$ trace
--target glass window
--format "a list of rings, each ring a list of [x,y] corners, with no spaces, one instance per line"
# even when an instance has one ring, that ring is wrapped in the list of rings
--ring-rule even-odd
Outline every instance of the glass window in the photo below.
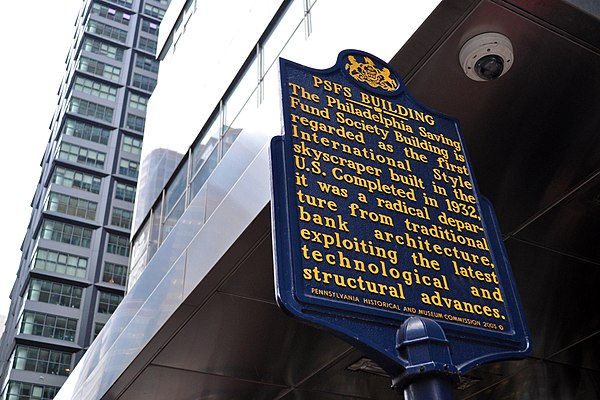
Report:
[[[136,87],[149,92],[152,92],[156,86],[157,82],[157,80],[156,79],[139,74],[134,73],[133,78],[132,86]]]
[[[120,183],[116,183],[115,192],[115,198],[121,200],[129,202],[134,204],[136,192],[136,186]]]
[[[43,248],[38,248],[34,254],[33,261],[33,268],[39,269],[80,278],[86,278],[87,270],[88,259],[85,257]]]
[[[258,83],[258,63],[255,58],[246,68],[244,73],[225,102],[225,117],[224,132],[222,140],[222,149],[221,158],[225,154],[246,126],[245,125],[244,116],[251,116],[258,105],[258,99],[256,93]]]
[[[168,186],[166,190],[165,201],[165,214],[168,214],[174,206],[184,194],[187,183],[188,164],[186,160]]]
[[[237,83],[227,99],[225,101],[225,130],[232,124],[237,115],[249,100],[256,89],[258,84],[258,64],[255,57],[246,68],[243,75]],[[252,104],[256,107],[257,103],[256,98]]]
[[[264,72],[268,71],[280,55],[285,46],[289,46],[294,49],[294,43],[288,45],[288,41],[305,41],[304,29],[302,29],[305,13],[305,2],[296,1],[292,1],[287,9],[277,23],[277,29],[272,30],[263,44],[264,52]]]
[[[91,229],[67,223],[52,220],[44,219],[42,223],[42,227],[40,231],[40,235],[42,239],[60,242],[82,247],[89,248],[91,243],[92,231]]]
[[[242,130],[241,128],[236,128],[230,127],[226,132],[222,140],[222,148],[223,156],[227,152],[233,143],[237,138],[241,134]],[[240,118],[242,115],[246,115],[253,112],[245,109],[238,116],[240,125],[242,123]]]
[[[83,93],[87,94],[103,99],[114,102],[116,100],[117,92],[117,88],[113,86],[108,85],[104,83],[83,77],[76,77],[74,83],[74,90]]]
[[[159,200],[154,206],[152,210],[151,217],[151,223],[149,239],[148,252],[148,259],[150,259],[155,253],[159,247],[160,239],[159,233],[161,229],[162,215],[163,208],[162,205],[162,200]]]
[[[110,135],[110,130],[85,122],[78,121],[68,118],[66,118],[63,130],[63,134],[76,137],[96,143],[107,145]]]
[[[105,0],[107,1],[116,4],[124,6],[128,8],[131,8],[133,3],[133,0]]]
[[[129,107],[140,111],[145,112],[147,108],[147,104],[149,99],[148,96],[132,93],[130,94],[129,103]]]
[[[145,5],[144,3],[144,14],[152,16],[161,19],[163,18],[165,14],[165,10],[162,9],[151,5],[146,3]]]
[[[126,124],[126,128],[129,129],[139,132],[143,133],[144,132],[145,124],[145,118],[132,114],[127,114]]]
[[[96,54],[102,55],[119,61],[123,61],[124,50],[121,48],[96,38],[86,37],[83,42],[83,50]]]
[[[120,255],[125,257],[129,257],[129,237],[110,233],[108,235],[107,252],[113,254]]]
[[[137,178],[139,170],[139,163],[134,161],[125,159],[121,159],[119,163],[119,174],[135,178]]]
[[[93,340],[98,336],[102,329],[105,325],[104,323],[100,323],[96,322],[94,325]]]
[[[88,21],[86,28],[87,32],[93,33],[102,36],[115,40],[122,43],[126,43],[127,39],[127,30],[120,29],[93,19]]]
[[[21,345],[17,345],[13,357],[13,368],[19,370],[23,370],[56,375],[68,376],[70,372],[72,355],[69,353],[32,346]]]
[[[77,69],[80,71],[87,72],[91,74],[96,75],[115,82],[119,81],[121,72],[121,68],[107,64],[106,63],[83,56],[81,56],[79,60]]]
[[[83,292],[83,288],[69,284],[56,282],[33,278],[29,283],[27,299],[34,301],[74,308],[80,308]]]
[[[200,140],[192,147],[192,189],[190,199],[195,196],[217,164],[219,159],[218,145],[222,130],[221,115],[219,112],[213,119],[206,129]]]
[[[122,151],[138,155],[141,153],[142,145],[142,139],[136,138],[131,136],[123,135]]]
[[[280,112],[281,106],[281,99],[279,95],[280,87],[280,81],[278,71],[275,69],[271,69],[263,79],[261,83],[263,92],[265,94],[260,103],[260,114],[270,116],[276,115]],[[254,118],[244,121],[245,126],[242,126],[246,129],[252,126],[252,129],[260,129],[268,132],[274,130],[276,131],[280,129],[280,122],[278,118],[263,118],[263,120],[259,121]],[[250,119],[256,113],[250,113]]]
[[[77,319],[68,318],[61,316],[39,312],[25,310],[21,318],[20,333],[62,340],[74,342],[77,328]]]
[[[147,219],[142,226],[137,231],[135,241],[132,242],[130,261],[130,267],[129,271],[130,277],[127,284],[129,289],[136,282],[147,263],[148,249],[150,245],[149,241],[150,237],[151,221]]]
[[[74,188],[93,193],[98,194],[100,193],[102,179],[99,177],[64,167],[56,166],[53,172],[52,181],[54,183],[65,187]]]
[[[104,267],[102,280],[105,282],[112,283],[123,286],[126,286],[128,268],[126,265],[122,265],[109,262],[105,262]]]
[[[156,60],[150,57],[141,54],[137,54],[136,57],[136,67],[141,68],[141,69],[155,73],[158,73],[159,67],[159,62]]]
[[[131,228],[133,212],[131,211],[116,207],[113,207],[112,211],[111,222],[112,225],[127,229]]]
[[[212,173],[216,167],[219,161],[218,147],[215,147],[211,153],[210,153],[200,169],[196,174],[192,180],[191,187],[191,197],[195,196],[207,180]]]
[[[98,309],[98,313],[103,314],[112,314],[116,309],[122,300],[123,299],[123,295],[105,292],[99,292],[100,296],[99,297]]]
[[[48,386],[23,382],[17,381],[9,381],[5,400],[53,400],[60,388],[58,387]]]
[[[95,202],[83,199],[54,192],[49,192],[48,199],[46,205],[46,210],[65,214],[95,221],[97,208],[97,203]]]
[[[185,201],[183,196],[179,201],[173,208],[169,215],[166,217],[161,230],[161,241],[163,241],[174,227],[179,218],[182,216],[185,210]]]
[[[106,158],[106,153],[101,152],[84,147],[64,142],[62,142],[58,152],[58,159],[82,164],[99,168],[103,168]]]
[[[92,10],[92,14],[98,15],[107,19],[120,23],[124,25],[129,25],[130,18],[131,18],[129,14],[124,13],[117,9],[107,7],[98,3],[93,3]]]
[[[111,123],[112,121],[114,111],[112,108],[99,104],[75,97],[72,97],[69,103],[68,111],[77,114],[81,115],[95,118],[106,122]]]
[[[142,22],[141,27],[141,31],[144,32],[148,33],[154,36],[158,36],[158,33],[159,25],[153,22],[144,19]]]
[[[157,41],[144,37],[140,37],[138,43],[138,48],[145,51],[150,53],[155,54],[157,50],[157,45],[158,45]]]

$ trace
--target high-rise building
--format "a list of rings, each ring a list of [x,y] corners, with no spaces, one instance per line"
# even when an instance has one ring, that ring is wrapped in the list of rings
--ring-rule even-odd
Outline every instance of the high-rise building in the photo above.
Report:
[[[155,57],[159,25],[170,0],[84,0],[76,19],[74,41],[68,53],[65,77],[60,85],[58,104],[50,126],[50,138],[43,155],[41,175],[33,198],[31,218],[22,245],[22,255],[16,279],[11,294],[11,304],[0,346],[1,400],[52,399],[123,298],[127,280],[130,233],[148,100],[156,84],[159,64]]]

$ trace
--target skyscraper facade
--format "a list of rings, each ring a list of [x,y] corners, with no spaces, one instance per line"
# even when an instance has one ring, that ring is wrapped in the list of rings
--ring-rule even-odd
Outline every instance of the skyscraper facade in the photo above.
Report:
[[[52,399],[121,301],[126,287],[129,252],[129,240],[148,100],[157,82],[158,64],[155,58],[159,25],[170,0],[84,0],[76,19],[74,39],[66,61],[66,73],[59,90],[59,99],[50,126],[50,137],[41,162],[42,170],[32,202],[32,213],[22,245],[22,256],[11,296],[11,304],[0,346],[1,400]]]

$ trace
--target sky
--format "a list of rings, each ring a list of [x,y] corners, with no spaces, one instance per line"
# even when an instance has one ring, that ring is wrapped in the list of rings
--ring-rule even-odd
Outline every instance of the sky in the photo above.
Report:
[[[21,256],[20,246],[25,235],[31,212],[31,203],[41,171],[40,165],[50,134],[49,126],[58,101],[57,92],[66,71],[65,59],[72,44],[75,31],[75,21],[83,0],[35,0],[6,2],[3,7],[3,19],[0,29],[2,60],[0,64],[0,85],[2,96],[2,104],[0,113],[3,139],[0,146],[0,175],[3,189],[0,195],[0,208],[3,212],[3,227],[0,231],[0,251],[2,258],[0,265],[0,324],[8,311],[10,302],[9,297],[17,272]]]

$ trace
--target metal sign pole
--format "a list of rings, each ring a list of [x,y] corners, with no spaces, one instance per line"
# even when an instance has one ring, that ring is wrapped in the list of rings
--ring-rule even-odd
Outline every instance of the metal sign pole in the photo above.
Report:
[[[396,338],[398,354],[406,370],[393,380],[393,387],[397,390],[403,392],[405,400],[454,400],[453,383],[458,376],[457,370],[452,362],[449,343],[440,325],[430,319],[418,317],[409,317],[398,330]]]
[[[454,400],[452,382],[449,378],[431,376],[418,379],[406,386],[403,391],[404,396],[404,400]]]

